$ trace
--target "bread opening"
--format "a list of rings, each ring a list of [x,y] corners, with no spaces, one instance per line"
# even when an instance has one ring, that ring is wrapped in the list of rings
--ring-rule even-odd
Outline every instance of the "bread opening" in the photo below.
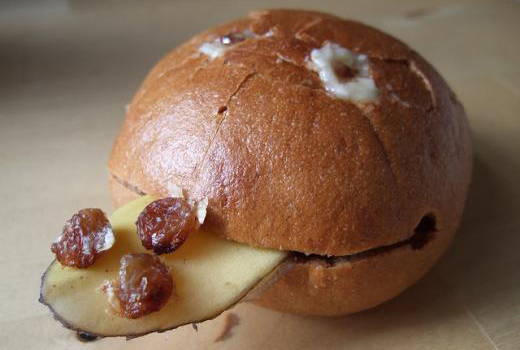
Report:
[[[352,262],[371,257],[375,255],[387,253],[393,250],[409,245],[414,250],[422,249],[427,244],[434,238],[434,235],[437,230],[436,225],[436,217],[432,214],[426,214],[421,219],[414,230],[413,235],[406,239],[389,245],[372,248],[358,253],[348,255],[336,256],[326,256],[315,254],[309,254],[309,255],[299,252],[295,252],[291,255],[295,262],[302,263],[312,262],[324,265],[326,267],[332,267],[339,263],[348,262]]]
[[[413,249],[420,249],[424,247],[433,237],[433,233],[437,231],[436,226],[436,220],[434,214],[425,214],[421,219],[414,230],[414,236],[410,237],[411,241],[410,242]]]

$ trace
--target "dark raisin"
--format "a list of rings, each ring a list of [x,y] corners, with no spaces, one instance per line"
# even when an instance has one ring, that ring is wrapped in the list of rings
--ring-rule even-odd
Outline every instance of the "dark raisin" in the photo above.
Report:
[[[92,265],[103,252],[111,248],[114,242],[114,237],[110,223],[106,215],[102,210],[93,208],[88,208],[81,210],[72,216],[70,220],[66,222],[62,234],[51,246],[51,251],[56,254],[56,258],[62,265],[81,268],[85,268]]]
[[[175,198],[167,197],[150,203],[141,213],[138,218],[136,223],[137,227],[137,233],[143,245],[147,249],[152,250],[157,254],[162,254],[169,253],[179,248],[184,242],[188,238],[189,234],[197,230],[197,226],[196,217],[193,209],[189,203],[181,198]]]
[[[118,276],[114,281],[106,283],[102,288],[109,296],[110,303],[116,312],[122,317],[134,319],[144,316],[161,309],[170,297],[175,287],[172,277],[168,269],[157,256],[145,253],[143,254],[128,254],[123,256],[120,261],[120,267]]]

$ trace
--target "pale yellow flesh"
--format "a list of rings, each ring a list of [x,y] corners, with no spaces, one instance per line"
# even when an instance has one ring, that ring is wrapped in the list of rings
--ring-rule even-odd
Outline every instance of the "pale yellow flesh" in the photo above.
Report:
[[[176,291],[161,310],[138,319],[124,319],[111,312],[106,294],[100,291],[99,287],[104,281],[115,278],[118,272],[120,259],[124,254],[146,252],[136,234],[135,223],[137,217],[142,210],[154,198],[147,196],[139,199],[119,209],[112,215],[111,220],[116,238],[115,246],[86,270],[64,267],[56,260],[48,269],[42,285],[42,299],[65,324],[75,329],[94,334],[106,336],[129,336],[170,329],[189,323],[200,322],[214,317],[235,304],[252,288],[281,263],[288,253],[280,251],[254,248],[249,246],[222,239],[208,232],[200,231],[191,235],[181,248],[173,253],[159,256],[170,269],[176,285]]]

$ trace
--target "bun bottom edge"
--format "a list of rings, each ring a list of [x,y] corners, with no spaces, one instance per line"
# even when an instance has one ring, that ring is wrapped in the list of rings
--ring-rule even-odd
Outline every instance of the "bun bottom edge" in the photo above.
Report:
[[[283,312],[305,315],[335,316],[355,313],[372,308],[395,297],[414,284],[427,273],[446,249],[451,241],[454,232],[448,232],[445,230],[436,232],[436,237],[423,247],[414,251],[409,244],[380,254],[373,255],[354,261],[341,261],[331,266],[323,263],[318,260],[303,262],[286,261],[281,268],[284,272],[259,293],[250,301],[257,305]]]
[[[378,254],[371,255],[354,261],[340,261],[331,265],[322,262],[318,259],[304,261],[288,258],[260,288],[256,288],[255,293],[246,300],[257,305],[283,312],[305,315],[337,316],[359,312],[376,306],[393,298],[415,283],[430,270],[449,245],[457,227],[447,227],[436,232],[434,237],[425,245],[419,249],[415,249],[409,244]],[[140,196],[109,176],[109,184],[114,206],[118,207]]]

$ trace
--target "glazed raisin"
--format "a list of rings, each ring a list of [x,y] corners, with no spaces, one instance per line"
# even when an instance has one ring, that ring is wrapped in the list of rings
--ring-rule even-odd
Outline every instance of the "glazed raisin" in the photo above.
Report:
[[[85,268],[92,265],[103,252],[111,248],[114,242],[114,237],[111,225],[106,215],[102,210],[94,208],[88,208],[81,210],[72,216],[70,220],[66,222],[62,234],[51,246],[51,251],[56,254],[56,258],[62,265],[80,268]]]
[[[136,319],[161,309],[170,297],[175,287],[172,277],[168,269],[161,261],[158,257],[150,254],[142,253],[144,254],[128,254],[123,256],[120,261],[120,266],[118,277],[111,282],[106,282],[102,289],[108,294],[110,304],[121,317]]]
[[[193,209],[189,203],[181,198],[176,198],[168,197],[151,202],[141,213],[138,218],[136,223],[137,227],[137,233],[143,245],[147,249],[152,250],[157,254],[162,254],[169,253],[179,248],[184,242],[188,238],[189,234],[197,230],[197,220]]]

